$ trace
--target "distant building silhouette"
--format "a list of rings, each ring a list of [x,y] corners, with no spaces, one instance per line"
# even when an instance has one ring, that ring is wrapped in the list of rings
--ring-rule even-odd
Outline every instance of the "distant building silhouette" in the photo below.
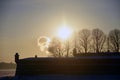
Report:
[[[75,47],[73,50],[73,54],[77,54],[77,49]]]

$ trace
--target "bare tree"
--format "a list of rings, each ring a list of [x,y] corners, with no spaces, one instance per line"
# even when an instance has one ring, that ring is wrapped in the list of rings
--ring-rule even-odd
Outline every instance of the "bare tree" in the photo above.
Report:
[[[116,29],[115,29],[109,32],[110,47],[110,50],[115,52],[119,52],[120,46],[120,30]]]
[[[70,56],[69,55],[69,51],[70,47],[69,40],[66,41],[66,46],[65,44],[67,53],[66,57]]]
[[[65,51],[66,50],[62,48],[62,44],[60,40],[56,38],[52,39],[52,40],[49,46],[48,51],[52,53],[54,57],[59,57],[63,56],[63,54]]]
[[[107,52],[110,52],[110,40],[108,35],[107,34],[106,44],[107,48]]]
[[[93,29],[92,34],[92,42],[94,43],[92,43],[94,51],[97,53],[102,52],[103,47],[106,40],[106,36],[103,31],[97,28],[98,29]]]
[[[84,29],[80,31],[79,34],[79,38],[80,48],[81,46],[85,54],[86,53],[88,52],[90,48],[90,44],[91,38],[90,39],[91,34],[90,30],[86,29]]]
[[[75,31],[74,34],[74,47],[77,48],[77,35]]]

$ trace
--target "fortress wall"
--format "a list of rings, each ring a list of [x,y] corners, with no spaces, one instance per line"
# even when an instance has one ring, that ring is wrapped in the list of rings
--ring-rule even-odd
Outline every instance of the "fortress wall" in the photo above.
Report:
[[[120,74],[120,59],[88,59],[72,58],[39,58],[35,59],[37,58],[34,58],[30,59],[21,59],[17,62],[16,75],[33,75],[50,74],[74,74],[76,75],[83,74],[81,75],[86,74]]]

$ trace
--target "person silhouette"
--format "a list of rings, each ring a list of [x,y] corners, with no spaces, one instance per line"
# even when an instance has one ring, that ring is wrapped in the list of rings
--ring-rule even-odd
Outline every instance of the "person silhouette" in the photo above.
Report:
[[[35,58],[37,58],[37,55],[35,55]]]
[[[15,55],[15,62],[17,63],[19,60],[19,54],[17,52]]]

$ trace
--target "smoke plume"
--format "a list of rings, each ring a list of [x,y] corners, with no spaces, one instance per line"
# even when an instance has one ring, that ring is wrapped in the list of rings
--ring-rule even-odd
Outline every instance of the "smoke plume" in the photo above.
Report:
[[[48,48],[50,43],[50,39],[49,38],[45,36],[40,36],[42,37],[38,38],[38,46],[40,47],[40,51],[42,54],[43,52],[45,56],[46,54],[46,57],[48,53],[49,55]]]

